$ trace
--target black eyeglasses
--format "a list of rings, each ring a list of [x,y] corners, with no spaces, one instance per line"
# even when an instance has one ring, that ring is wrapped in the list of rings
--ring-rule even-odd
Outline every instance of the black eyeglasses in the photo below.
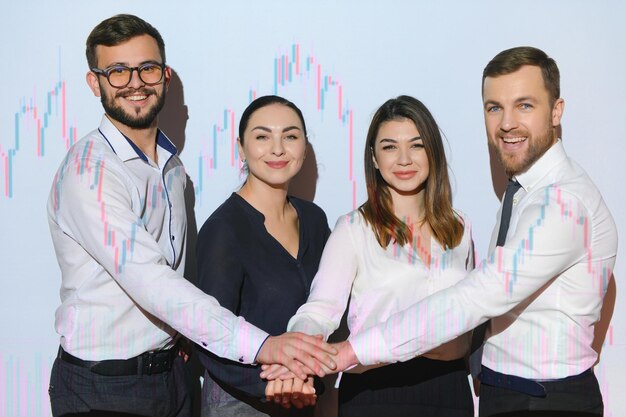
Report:
[[[91,68],[91,71],[99,75],[106,77],[110,85],[115,88],[124,88],[129,84],[132,78],[133,71],[137,71],[140,80],[147,85],[155,85],[161,83],[166,65],[164,64],[150,63],[146,63],[136,67],[130,67],[122,65],[114,65],[105,69]]]

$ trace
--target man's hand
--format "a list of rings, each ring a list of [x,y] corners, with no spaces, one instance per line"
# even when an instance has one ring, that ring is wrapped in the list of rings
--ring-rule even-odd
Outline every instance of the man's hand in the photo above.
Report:
[[[321,377],[336,369],[336,365],[331,356],[338,353],[337,349],[325,342],[318,336],[312,336],[301,333],[289,332],[279,336],[269,336],[262,346],[257,356],[256,362],[264,364],[274,364],[283,365],[297,377],[303,380],[307,380],[307,373],[313,373]]]
[[[336,364],[335,372],[340,372],[345,371],[359,364],[358,359],[350,343],[347,340],[331,345],[337,349],[337,354],[333,356],[333,358]]]
[[[350,369],[359,364],[358,359],[353,351],[352,347],[348,341],[345,341],[330,345],[335,348],[337,353],[332,357],[336,366],[335,368],[330,368],[326,367],[323,369],[326,374],[344,371]],[[274,380],[276,379],[285,380],[296,378],[303,379],[290,369],[280,364],[276,364],[262,365],[261,379]],[[311,375],[315,372],[300,364],[302,371]]]

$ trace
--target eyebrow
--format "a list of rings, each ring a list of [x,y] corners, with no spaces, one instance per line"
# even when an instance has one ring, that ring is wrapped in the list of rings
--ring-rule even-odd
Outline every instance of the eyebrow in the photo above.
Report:
[[[398,142],[397,139],[389,138],[384,138],[380,140],[380,143],[388,142],[392,143],[396,143]],[[420,140],[422,140],[421,136],[417,136],[408,140],[408,142],[412,142]]]
[[[483,105],[484,109],[485,108],[490,105],[498,105],[499,107],[500,103],[498,101],[489,99],[491,100],[486,100]]]
[[[536,102],[537,100],[535,97],[531,96],[524,96],[515,100],[516,103],[528,101]]]
[[[523,96],[518,98],[513,102],[517,103],[529,101],[533,102],[537,102],[536,98],[532,96]],[[496,105],[501,106],[501,104],[498,100],[490,99],[485,101],[483,107],[487,107],[489,105]]]
[[[109,68],[115,66],[124,66],[131,67],[131,65],[127,62],[115,62],[106,66],[105,68]],[[149,63],[161,65],[160,61],[154,60],[148,60],[141,62],[136,66],[141,66]]]
[[[273,131],[269,128],[264,126],[257,126],[251,129],[252,131],[256,130],[260,130],[270,133]],[[282,129],[282,131],[283,133],[291,130],[302,130],[300,127],[296,126],[289,126]]]

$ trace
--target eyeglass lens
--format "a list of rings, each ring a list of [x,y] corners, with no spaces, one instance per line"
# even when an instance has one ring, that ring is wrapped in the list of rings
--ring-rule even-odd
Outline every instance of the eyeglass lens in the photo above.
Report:
[[[156,64],[146,64],[139,67],[130,68],[125,66],[117,66],[107,69],[109,83],[114,87],[124,87],[130,83],[133,71],[137,71],[141,80],[146,84],[150,85],[157,84],[161,81],[163,74],[163,70],[161,66]]]

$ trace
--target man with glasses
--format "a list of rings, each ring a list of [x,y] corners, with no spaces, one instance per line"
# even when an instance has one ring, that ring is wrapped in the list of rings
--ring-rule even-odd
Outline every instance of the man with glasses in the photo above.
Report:
[[[186,221],[184,194],[185,171],[173,144],[157,126],[157,116],[164,103],[172,71],[165,64],[164,42],[156,29],[136,16],[118,15],[101,22],[87,38],[88,84],[95,96],[100,97],[105,113],[99,127],[71,147],[54,178],[48,204],[48,218],[55,250],[62,273],[61,304],[56,313],[56,330],[61,336],[61,345],[52,370],[49,390],[53,415],[144,415],[159,416],[190,415],[188,376],[176,344],[180,332],[199,345],[223,357],[243,363],[283,363],[305,378],[303,364],[323,375],[323,366],[334,368],[330,355],[334,350],[317,338],[295,333],[273,337],[237,317],[183,278],[185,253]]]

